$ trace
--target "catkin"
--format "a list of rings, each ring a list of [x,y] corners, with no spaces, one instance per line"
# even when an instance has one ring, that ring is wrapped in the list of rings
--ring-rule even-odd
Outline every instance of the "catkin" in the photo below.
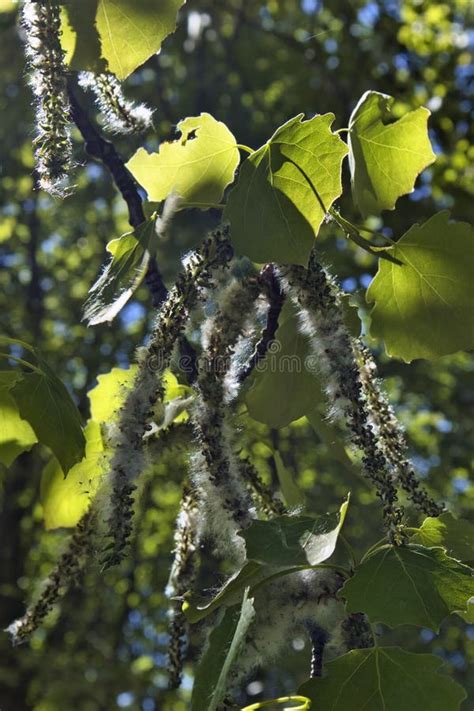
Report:
[[[22,23],[25,33],[25,50],[29,71],[29,82],[36,99],[36,136],[34,141],[36,165],[39,187],[54,195],[65,195],[64,182],[71,163],[70,112],[66,82],[66,70],[63,51],[60,42],[61,25],[59,4],[55,0],[27,1],[22,5]]]
[[[122,91],[121,83],[113,74],[107,73],[95,74],[91,72],[80,72],[79,77],[79,83],[82,88],[93,92],[98,107],[104,118],[104,128],[114,134],[124,134],[141,133],[149,129],[152,125],[153,111],[143,103],[136,103],[126,99]]]
[[[199,250],[186,257],[183,271],[159,311],[148,346],[140,350],[138,371],[133,385],[120,412],[117,428],[111,442],[114,452],[111,460],[108,480],[111,491],[110,502],[110,513],[107,520],[107,525],[110,542],[105,552],[104,564],[108,566],[117,564],[125,557],[125,549],[132,530],[133,504],[133,493],[136,488],[136,480],[145,467],[145,456],[143,439],[149,429],[155,403],[163,398],[164,393],[162,376],[170,361],[175,343],[181,335],[191,310],[196,304],[203,290],[211,285],[211,276],[214,269],[226,266],[233,254],[226,235],[216,230],[203,244]]]
[[[88,512],[83,516],[77,525],[66,549],[60,557],[56,565],[44,583],[43,589],[37,601],[28,608],[23,616],[11,623],[7,630],[11,634],[13,643],[17,645],[27,640],[33,632],[39,628],[48,614],[59,600],[72,585],[79,582],[80,575],[85,561],[89,558],[92,552],[95,522],[95,516],[93,508],[89,508]]]
[[[379,444],[370,419],[369,406],[365,395],[352,339],[345,324],[344,314],[337,289],[328,274],[318,262],[313,250],[307,268],[296,266],[288,267],[287,286],[289,293],[299,309],[301,328],[309,337],[320,368],[328,399],[332,406],[332,415],[347,426],[352,445],[362,454],[362,463],[364,474],[374,484],[378,497],[382,500],[385,524],[390,542],[397,545],[406,541],[402,526],[403,510],[398,504],[398,494],[391,466]]]
[[[396,480],[404,490],[417,509],[428,516],[437,517],[443,512],[444,507],[437,503],[433,499],[420,484],[413,466],[407,457],[407,445],[403,429],[384,393],[377,375],[377,367],[371,353],[360,341],[355,341],[354,346],[356,355],[359,359],[361,380],[369,409],[369,417],[377,436],[379,445],[391,467]]]
[[[194,483],[204,510],[203,523],[206,527],[206,533],[214,542],[218,553],[239,559],[244,555],[243,540],[236,535],[238,530],[247,527],[253,518],[252,503],[243,479],[239,458],[235,451],[234,427],[230,417],[231,411],[227,390],[232,389],[231,398],[235,395],[231,385],[227,380],[236,346],[249,318],[253,312],[258,294],[257,284],[250,282],[245,284],[236,279],[221,293],[217,313],[204,324],[202,337],[204,349],[200,359],[196,386],[197,398],[192,415],[198,442],[198,450],[192,455],[191,466]]]
[[[194,494],[185,486],[177,519],[175,534],[174,558],[167,589],[167,595],[173,599],[170,614],[168,654],[168,669],[169,689],[177,689],[181,682],[185,652],[185,642],[189,626],[185,615],[182,609],[183,596],[190,591],[194,583],[195,577],[195,558],[200,539],[199,532],[199,512]]]

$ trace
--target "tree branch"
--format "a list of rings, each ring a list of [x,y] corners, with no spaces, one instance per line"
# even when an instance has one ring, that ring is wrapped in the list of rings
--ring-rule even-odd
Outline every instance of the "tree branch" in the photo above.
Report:
[[[259,286],[268,299],[269,305],[266,324],[262,332],[260,339],[255,346],[255,350],[248,362],[238,376],[241,383],[249,376],[258,363],[264,359],[271,343],[274,339],[278,328],[280,315],[285,299],[285,295],[282,291],[277,277],[275,273],[275,268],[273,264],[268,264],[263,267],[258,278]]]
[[[83,137],[85,144],[85,150],[88,155],[104,164],[110,172],[116,186],[128,206],[129,222],[132,227],[136,227],[145,221],[142,200],[135,182],[125,165],[123,160],[117,151],[113,143],[104,139],[92,122],[87,113],[78,101],[75,95],[71,80],[68,79],[68,92],[71,109],[71,118]],[[151,257],[145,277],[145,282],[151,295],[153,306],[158,307],[165,299],[168,292],[163,280],[155,257]]]

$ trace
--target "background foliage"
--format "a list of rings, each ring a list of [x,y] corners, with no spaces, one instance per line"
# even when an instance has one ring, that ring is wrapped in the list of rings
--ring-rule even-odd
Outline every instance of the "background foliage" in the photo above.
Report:
[[[474,188],[472,134],[474,74],[469,52],[472,47],[472,9],[468,0],[320,1],[189,0],[181,11],[177,32],[165,41],[163,49],[128,79],[127,93],[156,107],[155,131],[146,135],[146,148],[156,150],[160,140],[177,136],[178,121],[205,111],[226,124],[241,142],[256,148],[294,114],[335,113],[338,128],[346,125],[358,98],[370,88],[394,96],[396,115],[426,105],[432,111],[429,126],[437,161],[418,180],[414,193],[398,200],[396,212],[383,214],[388,236],[399,235],[440,209],[449,208],[453,218],[472,223]],[[33,190],[32,114],[30,89],[24,83],[24,60],[13,3],[0,3],[2,74],[0,78],[1,141],[0,210],[0,315],[2,333],[38,345],[49,366],[65,381],[85,418],[90,414],[87,394],[102,373],[130,364],[135,346],[145,337],[151,313],[148,294],[143,286],[112,324],[88,328],[81,322],[82,306],[104,260],[105,244],[128,230],[126,209],[101,165],[86,161],[80,140],[75,142],[75,192],[62,203]],[[28,647],[12,649],[5,634],[0,637],[0,701],[3,711],[78,709],[85,711],[114,708],[178,710],[188,708],[190,676],[179,693],[165,691],[166,617],[164,595],[185,460],[166,452],[144,489],[132,553],[119,572],[88,572],[84,590],[72,591],[53,629],[36,632]],[[473,441],[474,373],[468,353],[408,364],[385,358],[379,341],[373,339],[387,384],[417,455],[416,463],[436,493],[455,513],[474,521],[469,445]],[[374,495],[356,473],[341,446],[329,445],[304,417],[278,430],[253,422],[246,430],[246,446],[260,470],[275,478],[282,461],[316,511],[334,510],[350,489],[353,495],[344,530],[359,552],[366,550],[380,524]],[[0,567],[1,627],[5,627],[23,611],[23,604],[54,559],[64,537],[63,530],[45,531],[45,510],[42,505],[41,472],[50,454],[36,447],[1,469]],[[433,652],[445,660],[452,675],[467,689],[466,711],[474,704],[474,627],[454,615],[435,632],[427,628],[414,635],[410,626],[385,631],[385,639],[413,652]],[[355,297],[364,291],[376,269],[376,260],[341,237],[335,227],[327,226],[319,239],[327,261]],[[285,687],[290,694],[307,676],[309,649],[301,638],[288,641],[294,652],[248,685],[242,703],[275,696]],[[179,269],[179,256],[219,221],[219,213],[194,211],[178,217],[156,256],[169,285]],[[225,571],[203,570],[200,589],[214,587],[225,579]],[[127,161],[140,144],[137,138],[115,140]],[[349,200],[341,201],[342,212],[357,221]],[[194,643],[190,656],[196,658],[200,651]],[[241,411],[241,420],[248,423],[249,413]]]

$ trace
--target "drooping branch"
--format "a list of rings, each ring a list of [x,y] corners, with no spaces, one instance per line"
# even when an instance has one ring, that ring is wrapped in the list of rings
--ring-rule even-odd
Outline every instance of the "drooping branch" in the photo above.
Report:
[[[137,185],[125,165],[123,160],[117,151],[113,143],[103,138],[92,122],[88,114],[77,100],[71,80],[68,79],[68,92],[71,109],[71,117],[84,139],[86,152],[92,157],[104,164],[110,172],[116,186],[128,206],[129,222],[132,227],[137,227],[145,221],[142,200]],[[151,294],[153,304],[156,308],[166,299],[167,289],[164,283],[155,257],[151,257],[145,277],[145,282]]]

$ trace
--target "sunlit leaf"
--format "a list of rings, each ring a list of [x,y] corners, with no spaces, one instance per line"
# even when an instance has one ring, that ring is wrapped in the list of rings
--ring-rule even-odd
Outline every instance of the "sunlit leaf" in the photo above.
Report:
[[[88,325],[96,325],[107,321],[111,322],[129,300],[140,284],[146,272],[149,259],[148,251],[155,237],[155,219],[150,219],[131,232],[109,242],[106,247],[112,257],[99,278],[90,289],[88,298],[84,306],[84,319],[88,321]]]
[[[383,339],[388,354],[409,362],[416,358],[434,358],[463,349],[474,349],[474,291],[472,275],[474,271],[474,229],[466,223],[449,222],[449,211],[441,211],[421,225],[416,224],[388,251],[401,261],[400,265],[380,259],[378,271],[367,292],[368,302],[376,302],[371,312],[372,320],[371,332],[374,337]]]
[[[175,29],[177,12],[186,0],[162,0],[158,3],[154,0],[64,0],[62,45],[66,52],[66,60],[72,70],[110,71],[120,79],[124,79],[151,56],[159,51],[162,41]]]
[[[226,187],[232,180],[240,159],[235,138],[224,123],[220,122],[207,113],[203,113],[199,116],[186,118],[176,125],[182,136],[175,141],[160,144],[159,152],[151,154],[141,147],[128,162],[127,167],[147,193],[150,201],[162,201],[175,192],[185,201],[207,209],[209,203],[219,203]]]
[[[300,686],[300,692],[312,700],[311,711],[348,711],[359,709],[368,711],[458,711],[461,703],[466,696],[464,689],[446,674],[440,672],[444,662],[435,655],[409,653],[397,647],[377,647],[370,649],[353,650],[325,665],[327,673],[323,678],[314,678]]]
[[[436,632],[444,618],[452,612],[466,610],[469,598],[474,595],[474,573],[470,568],[447,556],[441,548],[427,548],[417,545],[398,547],[388,546],[380,549],[357,567],[352,578],[346,582],[340,593],[346,600],[346,608],[348,612],[365,612],[371,622],[381,622],[392,627],[403,624],[412,624],[432,629]]]
[[[21,418],[16,404],[9,391],[12,386],[21,379],[22,375],[14,371],[0,371],[0,463],[8,467],[12,464],[19,454],[30,449],[37,442],[37,438],[29,423]]]
[[[347,152],[347,145],[330,129],[334,119],[334,114],[319,115],[304,122],[301,113],[276,130],[267,143],[248,157],[242,165],[236,185],[230,193],[224,216],[230,221],[232,241],[239,252],[258,262],[274,261],[306,264],[314,239],[327,212],[342,191],[341,180],[341,167],[343,159]]]
[[[137,371],[137,366],[133,365],[129,369],[113,368],[108,373],[102,374],[97,377],[97,385],[88,392],[88,396],[90,404],[91,419],[99,423],[110,423],[118,413],[132,384]]]
[[[350,117],[349,128],[350,163],[352,180],[352,189],[355,202],[363,215],[373,214],[378,215],[383,209],[393,209],[398,198],[403,195],[412,191],[417,175],[435,160],[428,134],[427,123],[430,112],[422,107],[408,113],[398,120],[394,120],[390,110],[394,100],[390,96],[373,91],[368,91],[362,97]]]
[[[86,511],[96,491],[105,467],[104,448],[101,436],[100,426],[97,422],[89,421],[85,429],[86,443],[85,458],[71,468],[66,479],[57,458],[52,458],[43,470],[40,492],[45,528],[50,529],[75,526]]]
[[[424,520],[422,525],[411,537],[410,541],[427,547],[434,547],[439,546],[445,548],[449,556],[458,560],[465,561],[474,561],[474,525],[467,520],[455,518],[451,513],[447,512],[438,517],[429,517]]]

